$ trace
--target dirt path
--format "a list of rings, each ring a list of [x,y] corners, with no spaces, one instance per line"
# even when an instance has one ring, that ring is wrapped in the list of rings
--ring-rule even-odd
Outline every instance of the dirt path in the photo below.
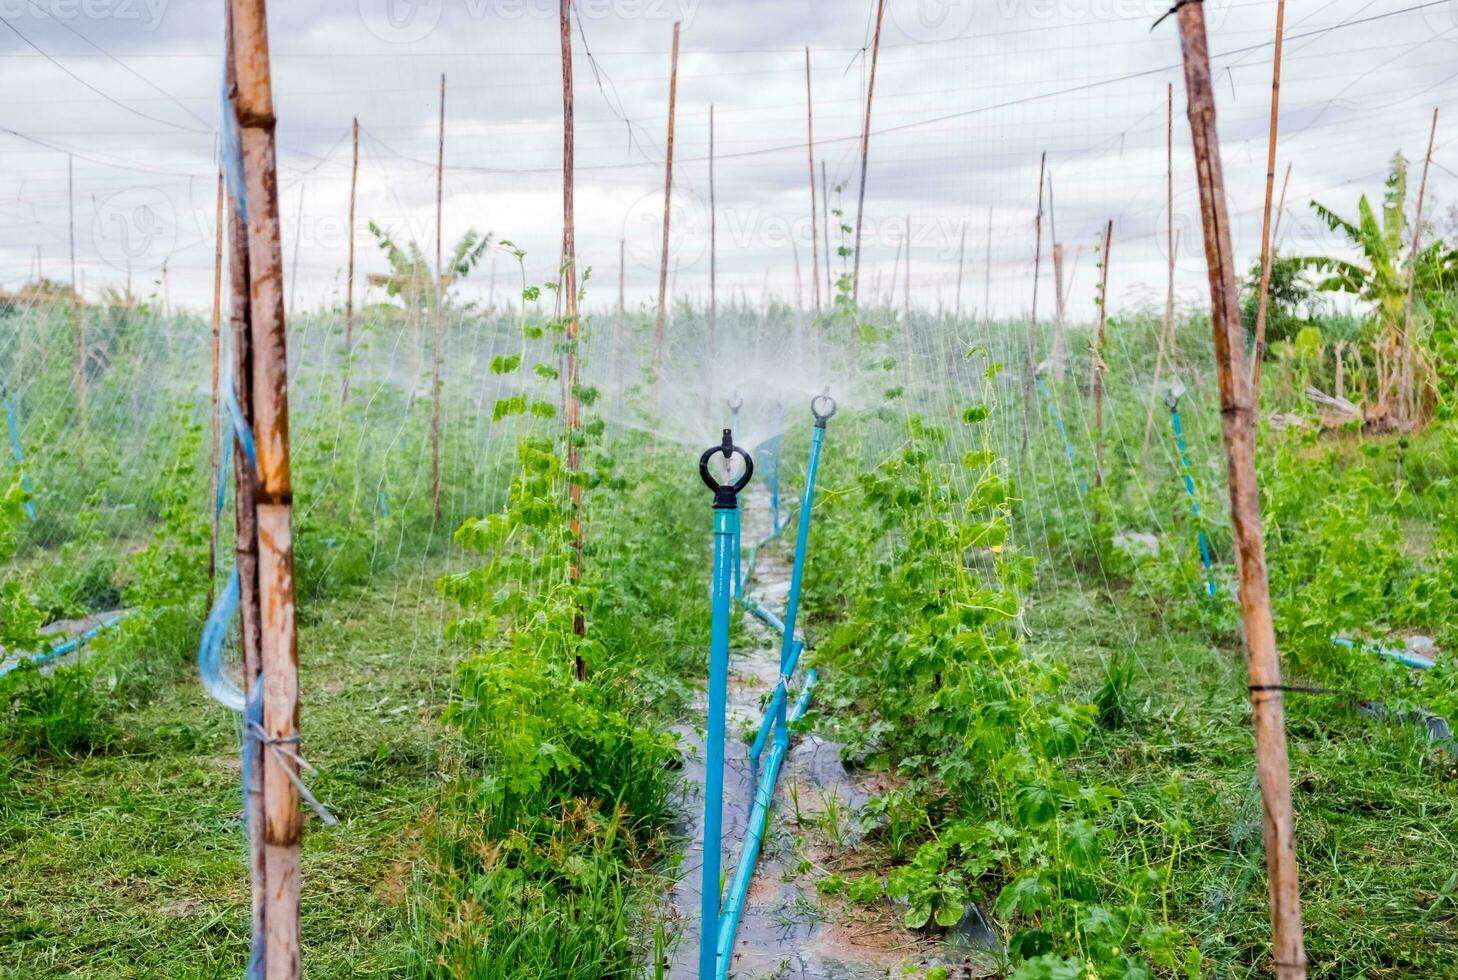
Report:
[[[945,962],[938,945],[902,928],[890,906],[869,910],[820,895],[814,885],[827,868],[857,867],[858,811],[870,794],[843,766],[839,746],[811,734],[795,735],[775,792],[775,805],[739,928],[729,975],[735,978],[783,978],[787,980],[855,980],[920,974],[926,967]],[[779,636],[751,616],[741,615],[732,634],[726,754],[723,875],[726,885],[734,873],[754,796],[754,777],[748,759],[749,745],[764,713],[761,706],[778,678]],[[702,865],[703,735],[699,726],[680,727],[685,759],[677,806],[681,817],[677,830],[689,842],[666,906],[676,939],[669,955],[668,978],[688,980],[697,976],[700,870]],[[794,527],[762,552],[747,590],[751,599],[780,615],[784,609],[789,586]],[[767,496],[762,489],[744,495],[743,539],[757,541],[769,528]],[[700,718],[704,707],[701,699],[694,709]]]

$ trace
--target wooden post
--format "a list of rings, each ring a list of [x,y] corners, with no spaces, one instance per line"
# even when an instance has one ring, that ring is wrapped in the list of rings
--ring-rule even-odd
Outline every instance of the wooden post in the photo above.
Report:
[[[75,248],[74,193],[74,155],[68,152],[68,222],[70,282],[74,294],[77,284]]]
[[[1177,248],[1174,227],[1173,204],[1173,86],[1170,82],[1167,87],[1167,137],[1166,210],[1167,284],[1164,322],[1157,349],[1155,370],[1142,441],[1140,459],[1142,465],[1151,438],[1154,415],[1158,401],[1158,390],[1167,347],[1172,342],[1174,325],[1174,284]]]
[[[563,219],[561,293],[565,303],[566,367],[566,412],[567,438],[566,461],[571,509],[570,529],[573,553],[570,576],[574,584],[581,580],[583,551],[581,523],[582,488],[576,477],[580,467],[580,449],[577,436],[581,428],[581,408],[578,397],[579,371],[578,347],[580,342],[575,245],[575,148],[573,66],[570,18],[572,0],[560,0],[560,30],[563,96]],[[574,612],[574,633],[579,638],[585,636],[585,617],[580,598]],[[575,675],[579,681],[586,681],[588,666],[580,646],[574,662]]]
[[[821,228],[823,239],[825,261],[826,291],[826,301],[827,305],[833,306],[835,302],[835,291],[833,283],[831,267],[830,232],[830,217],[828,179],[826,163],[822,158],[821,163],[821,199],[822,217]]]
[[[1243,332],[1221,161],[1203,6],[1187,2],[1177,10],[1211,297],[1215,357],[1219,382],[1240,604],[1249,661],[1250,690],[1262,802],[1275,972],[1278,980],[1304,980],[1306,973],[1280,665],[1272,619],[1255,464],[1255,408],[1243,360]]]
[[[1093,361],[1091,385],[1093,400],[1095,464],[1094,471],[1094,486],[1102,486],[1104,378],[1105,368],[1104,355],[1108,300],[1108,281],[1112,234],[1112,220],[1107,222],[1101,252],[1098,320],[1093,350]],[[1099,517],[1096,511],[1095,520]]]
[[[708,321],[709,339],[709,356],[708,361],[711,366],[708,388],[712,389],[712,366],[715,360],[714,351],[716,328],[717,298],[716,292],[717,276],[717,251],[715,177],[714,165],[715,151],[714,107],[712,103],[709,108],[709,162],[710,234],[710,274],[709,278],[710,296]],[[712,402],[712,390],[709,396]]]
[[[1038,340],[1038,320],[1037,313],[1041,258],[1041,235],[1046,164],[1046,150],[1040,156],[1037,208],[1035,214],[1035,258],[1031,317],[1024,358],[1022,413],[1022,433],[1020,445],[1020,458],[1025,454],[1028,446],[1034,396],[1035,351]]]
[[[909,213],[906,217],[906,250],[904,273],[904,306],[906,320],[909,324],[911,313],[911,267],[912,231],[911,218]]]
[[[812,251],[812,278],[814,282],[814,302],[817,315],[821,312],[821,297],[818,252],[818,242],[819,234],[817,216],[814,158],[813,113],[813,103],[811,81],[811,64],[809,47],[805,46],[805,67],[807,106],[807,156],[812,222],[811,247]],[[829,257],[827,252],[826,261],[828,267]]]
[[[625,238],[620,237],[619,258],[618,293],[614,333],[616,389],[625,409],[626,406],[626,390],[624,384],[624,352],[623,330],[625,314]]]
[[[1417,417],[1417,406],[1415,401],[1413,353],[1410,332],[1415,291],[1417,266],[1419,257],[1426,186],[1432,157],[1439,109],[1434,107],[1430,132],[1419,189],[1409,260],[1408,278],[1403,317],[1399,399],[1399,422],[1405,428],[1411,428]]]
[[[359,118],[354,117],[352,123],[353,150],[347,223],[348,253],[346,284],[344,335],[345,360],[342,371],[341,405],[347,403],[349,397],[353,347],[353,314],[355,259],[355,227],[357,192],[357,179],[359,163]]]
[[[676,21],[673,25],[666,148],[664,204],[658,298],[655,327],[654,381],[655,385],[655,408],[658,400],[659,380],[658,376],[662,371],[663,349],[665,340],[670,225],[672,196],[677,74],[681,23]]]
[[[302,234],[302,216],[306,193],[306,189],[301,181],[299,205],[296,216],[292,261],[288,289],[288,315],[292,317],[296,308],[298,277],[298,267]]]
[[[241,352],[251,364],[248,398],[258,457],[257,474],[251,474],[256,521],[258,646],[264,735],[273,743],[290,746],[298,740],[298,682],[291,526],[292,489],[290,475],[286,337],[273,104],[264,0],[229,0],[236,85],[230,90],[239,128],[247,209],[248,348]],[[269,980],[297,980],[301,975],[299,922],[301,818],[297,785],[297,762],[286,752],[260,751],[263,800],[261,832],[265,881],[262,898],[264,976]]]
[[[1267,160],[1267,169],[1264,196],[1262,234],[1260,260],[1261,268],[1254,341],[1251,366],[1252,398],[1255,409],[1259,410],[1262,364],[1266,347],[1265,342],[1273,246],[1272,223],[1272,202],[1274,186],[1278,128],[1280,81],[1283,48],[1285,0],[1277,0]]]
[[[432,505],[434,519],[438,524],[442,518],[441,453],[442,364],[444,279],[442,236],[443,169],[446,77],[443,72],[440,81],[436,202],[434,311],[433,322],[432,365],[431,465]]]
[[[877,0],[877,7],[861,143],[861,167],[855,233],[852,281],[852,303],[858,302],[859,271],[861,256],[862,225],[866,187],[871,119],[880,41],[886,0]]]
[[[991,307],[990,292],[993,243],[993,224],[994,210],[993,206],[989,204],[984,269],[984,291],[983,320],[984,324],[990,324],[991,320],[990,311]]]
[[[965,251],[966,224],[964,220],[961,225],[959,242],[957,283],[956,288],[954,307],[954,320],[960,321],[961,304]]]
[[[220,168],[217,181],[215,225],[215,261],[211,326],[211,383],[210,446],[211,502],[217,499],[221,457],[220,380],[222,289],[222,268],[225,221],[225,187],[224,174]],[[220,515],[215,506],[209,504],[210,535],[208,568],[209,586],[207,607],[211,608],[214,600]]]

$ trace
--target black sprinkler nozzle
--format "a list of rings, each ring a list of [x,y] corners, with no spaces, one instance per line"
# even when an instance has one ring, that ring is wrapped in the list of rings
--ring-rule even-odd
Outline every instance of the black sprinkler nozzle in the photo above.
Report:
[[[815,427],[824,429],[829,419],[835,415],[838,409],[837,403],[828,390],[812,399],[811,408]],[[822,410],[821,405],[828,403],[828,408]]]
[[[715,494],[713,508],[718,509],[732,509],[737,507],[737,496],[749,483],[753,473],[753,460],[749,453],[733,444],[732,429],[724,428],[721,443],[706,450],[700,457],[699,470],[702,480]],[[727,461],[736,453],[744,458],[745,470],[738,480],[731,484],[718,482],[709,471],[709,464],[716,453],[722,454]]]

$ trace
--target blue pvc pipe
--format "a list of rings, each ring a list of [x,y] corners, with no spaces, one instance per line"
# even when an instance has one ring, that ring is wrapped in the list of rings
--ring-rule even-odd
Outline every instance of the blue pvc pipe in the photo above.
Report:
[[[701,897],[700,977],[711,977],[715,968],[719,924],[722,835],[722,814],[731,602],[737,583],[733,580],[740,517],[736,506],[714,509],[714,557],[712,579],[712,610],[705,765],[705,800]]]
[[[1211,553],[1207,537],[1200,523],[1200,515],[1195,486],[1191,472],[1177,404],[1170,404],[1171,418],[1184,485],[1190,501],[1191,512],[1197,524],[1198,543],[1202,562],[1206,576],[1207,594],[1213,598],[1217,593],[1217,588],[1213,575]]]
[[[785,623],[763,606],[751,600],[740,598],[740,603],[753,615],[775,631],[783,635],[785,631]]]
[[[63,642],[42,653],[30,655],[21,655],[15,664],[0,668],[0,677],[16,669],[24,663],[40,666],[58,658],[74,652],[104,631],[123,619],[128,614],[122,613],[101,622],[73,638]]]
[[[1424,670],[1432,669],[1435,665],[1435,661],[1413,654],[1405,649],[1386,647],[1376,644],[1362,643],[1360,646],[1384,657],[1398,661],[1409,667]],[[1335,636],[1330,639],[1334,645],[1348,649],[1354,649],[1358,647],[1358,643],[1351,638],[1339,636]]]
[[[29,499],[32,489],[29,479],[24,470],[24,456],[20,436],[14,396],[10,396],[5,399],[5,404],[13,457],[20,471],[22,488],[27,496],[24,507],[27,518],[33,522],[36,518],[36,512],[33,502]]]
[[[715,979],[722,980],[727,976],[737,929],[765,833],[777,778],[789,746],[788,731],[787,726],[778,733],[757,786],[752,810],[748,821],[744,848],[728,892],[718,933],[718,952]],[[817,681],[817,674],[813,668],[807,672],[806,681],[788,720],[792,723],[801,719],[807,708]]]
[[[1074,449],[1068,437],[1065,426],[1058,408],[1041,376],[1035,380],[1038,390],[1043,399],[1063,445],[1064,453],[1071,474],[1075,475],[1077,488],[1081,495],[1087,491],[1087,484],[1085,478],[1077,476],[1076,457]]]
[[[777,684],[771,696],[771,700],[767,706],[766,713],[751,749],[749,758],[752,767],[758,768],[764,747],[768,742],[771,731],[775,729],[775,721],[783,709],[787,694],[785,685]],[[792,676],[804,647],[803,640],[797,639],[790,664],[786,674]]]

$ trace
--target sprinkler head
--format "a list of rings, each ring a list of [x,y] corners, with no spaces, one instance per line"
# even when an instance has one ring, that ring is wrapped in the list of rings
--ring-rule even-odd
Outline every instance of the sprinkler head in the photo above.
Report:
[[[826,391],[812,399],[811,408],[815,427],[824,429],[828,420],[836,414],[838,407],[835,399],[830,396],[828,387]]]
[[[737,417],[738,414],[744,403],[742,398],[736,390],[726,402],[727,406],[730,410],[732,416]]]
[[[1184,386],[1178,381],[1172,381],[1167,389],[1165,399],[1167,407],[1172,411],[1176,410],[1180,399],[1185,392]]]
[[[718,509],[733,509],[737,507],[737,495],[749,484],[754,469],[752,457],[745,450],[733,444],[732,429],[724,428],[721,443],[704,451],[699,460],[699,470],[702,481],[715,493],[713,508]],[[746,467],[738,480],[731,484],[725,483],[721,484],[709,471],[709,464],[716,453],[722,454],[727,461],[735,454],[742,456]]]

